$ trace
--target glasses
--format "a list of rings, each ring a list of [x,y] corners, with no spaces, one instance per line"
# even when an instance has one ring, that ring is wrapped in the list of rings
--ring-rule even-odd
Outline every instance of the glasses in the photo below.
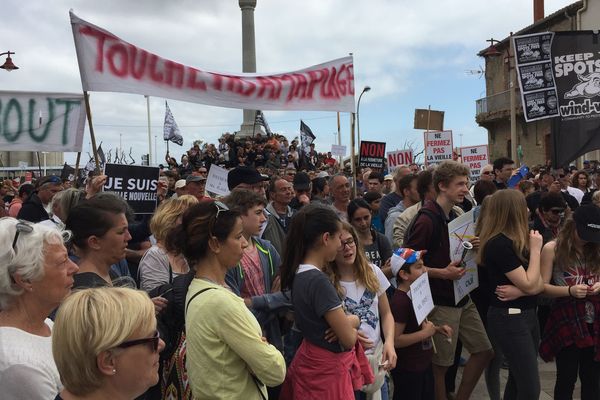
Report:
[[[347,245],[347,247],[352,248],[355,246],[355,242],[353,238],[351,238],[344,241],[341,241],[342,249],[344,249]]]
[[[16,227],[15,235],[12,243],[12,247],[15,254],[16,256],[16,246],[20,233],[25,233],[27,234],[32,232],[33,230],[33,226],[29,224],[22,221],[21,221],[16,224],[15,229]]]
[[[157,329],[152,337],[133,340],[124,342],[117,346],[117,348],[126,348],[142,344],[150,343],[152,351],[156,353],[158,350],[159,345],[160,335]]]
[[[484,171],[480,173],[483,175],[490,175],[493,173],[490,171]]]
[[[565,209],[561,208],[552,208],[554,209],[550,209],[550,210],[553,214],[558,215],[563,214],[565,211]]]

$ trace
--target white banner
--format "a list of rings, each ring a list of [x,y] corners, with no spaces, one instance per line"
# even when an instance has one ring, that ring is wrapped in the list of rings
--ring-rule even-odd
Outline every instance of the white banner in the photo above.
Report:
[[[349,56],[297,71],[267,75],[253,74],[235,74],[210,72],[165,59],[129,43],[108,32],[81,19],[71,12],[70,14],[82,83],[83,91],[98,91],[132,93],[223,107],[268,110],[301,110],[355,112],[353,58]]]
[[[434,305],[427,273],[425,272],[410,285],[410,296],[418,325],[420,325],[427,317],[434,307]]]
[[[444,161],[453,159],[453,154],[452,131],[430,131],[424,133],[425,141],[425,164],[427,165],[438,164]]]
[[[0,149],[8,151],[18,150],[27,151],[54,151],[58,152],[75,151],[81,151],[85,121],[85,108],[82,94],[49,93],[35,92],[9,92],[0,91]]]
[[[336,156],[345,157],[347,149],[345,145],[338,145],[332,144],[331,151],[332,156]]]
[[[406,149],[404,150],[400,150],[389,152],[387,152],[388,168],[389,172],[394,171],[398,166],[403,165],[408,165],[413,163],[413,151],[410,149]]]
[[[461,154],[461,162],[468,166],[470,170],[470,178],[472,185],[479,180],[481,173],[481,169],[489,163],[489,154],[487,145],[481,145],[477,146],[462,147],[460,150]]]
[[[455,303],[458,304],[466,295],[479,286],[478,275],[476,260],[476,251],[470,250],[465,252],[465,248],[462,242],[468,242],[475,237],[475,228],[474,211],[472,210],[449,222],[448,226],[450,246],[450,255],[451,261],[458,261],[462,259],[466,270],[465,274],[459,279],[453,281]],[[466,257],[462,257],[464,251]]]

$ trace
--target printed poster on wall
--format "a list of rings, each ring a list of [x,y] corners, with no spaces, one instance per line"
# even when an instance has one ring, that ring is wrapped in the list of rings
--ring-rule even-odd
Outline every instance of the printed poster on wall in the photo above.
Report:
[[[462,163],[468,166],[470,170],[470,177],[471,185],[478,181],[481,175],[481,169],[486,165],[490,163],[489,160],[488,145],[480,145],[478,146],[469,146],[460,148],[461,156]]]
[[[105,164],[104,174],[108,176],[104,187],[104,191],[111,192],[120,196],[127,201],[136,214],[153,214],[157,205],[157,194],[159,171],[159,167],[152,167],[132,165],[114,164]]]
[[[444,161],[453,159],[453,144],[452,133],[451,129],[446,131],[430,131],[424,133],[425,163],[427,165],[438,164]]]

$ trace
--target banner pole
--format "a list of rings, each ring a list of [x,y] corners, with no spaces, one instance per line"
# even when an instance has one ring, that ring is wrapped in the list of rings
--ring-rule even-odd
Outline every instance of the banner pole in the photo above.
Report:
[[[338,141],[338,145],[342,146],[341,145],[341,136],[340,117],[340,112],[337,112],[337,127]],[[338,156],[340,168],[343,170],[343,158],[342,156]]]
[[[356,178],[355,155],[355,113],[350,113],[351,135],[351,166],[353,185],[353,191],[354,199],[357,195],[357,182]]]
[[[75,178],[75,185],[76,187],[79,181],[79,167],[81,155],[81,152],[77,152],[76,162],[75,169],[75,174],[74,172]]]
[[[510,58],[514,57],[513,40],[513,34],[511,31],[509,38],[509,52],[508,56],[509,66],[509,79],[510,83],[509,85],[510,93],[509,91],[510,114],[510,127],[511,149],[511,153],[510,157],[516,162],[520,165],[518,158],[517,151],[516,112],[516,104],[515,81],[516,67],[511,68],[510,63]],[[511,53],[513,54],[511,57]]]
[[[89,95],[87,91],[84,91],[84,98],[89,129],[90,131],[91,141],[94,158],[96,169],[99,173],[100,167],[99,158],[96,145],[96,141],[93,126],[92,120],[91,109],[89,99]]]
[[[145,95],[147,106],[147,110],[148,130],[148,166],[152,165],[152,148],[151,129],[151,122],[150,113],[149,96]]]
[[[42,174],[41,163],[40,158],[39,151],[36,151],[36,153],[38,164],[38,168],[40,176],[40,179],[43,175]]]

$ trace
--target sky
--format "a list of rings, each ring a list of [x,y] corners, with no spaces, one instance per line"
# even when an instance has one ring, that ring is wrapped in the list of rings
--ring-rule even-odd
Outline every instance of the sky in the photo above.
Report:
[[[475,123],[475,101],[485,96],[485,79],[476,72],[486,65],[477,53],[488,46],[487,39],[503,39],[533,22],[533,2],[524,0],[361,0],[258,0],[255,15],[257,73],[293,71],[353,53],[356,99],[366,85],[372,89],[363,95],[360,106],[360,133],[363,140],[386,141],[388,151],[403,149],[410,143],[418,152],[423,148],[423,131],[413,129],[414,109],[430,107],[445,112],[444,128],[454,132],[454,146],[487,144],[487,131]],[[226,72],[242,72],[241,12],[237,0],[52,0],[2,0],[5,17],[0,25],[3,50],[15,52],[12,58],[19,70],[0,73],[1,90],[81,93],[82,89],[68,12],[71,8],[77,16],[114,34],[122,39],[161,56],[199,69]],[[139,162],[142,154],[148,152],[148,124],[145,98],[140,95],[92,92],[90,98],[96,140],[106,152],[121,146]],[[171,154],[178,157],[197,139],[214,144],[223,132],[238,131],[243,118],[240,110],[169,100],[169,105],[184,138],[183,148],[171,143]],[[265,111],[265,116],[272,130],[292,138],[297,136],[301,118],[317,136],[317,151],[329,151],[337,139],[337,118],[334,112]],[[162,135],[166,99],[150,97],[150,112],[153,156],[162,161],[166,148]],[[350,144],[350,115],[341,113],[342,145]],[[565,0],[545,0],[545,16],[575,1]],[[82,160],[86,161],[91,149],[89,132],[86,125]],[[65,162],[74,163],[76,153],[65,153]]]

